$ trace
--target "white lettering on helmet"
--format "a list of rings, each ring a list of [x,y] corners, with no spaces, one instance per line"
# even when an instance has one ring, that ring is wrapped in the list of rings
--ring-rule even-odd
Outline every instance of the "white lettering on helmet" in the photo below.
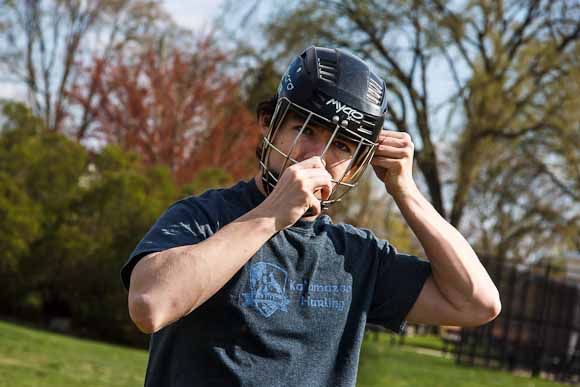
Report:
[[[333,98],[327,101],[325,105],[330,105],[330,104],[334,105],[336,109],[336,113],[341,112],[347,115],[347,120],[354,121],[358,123],[363,119],[363,114],[355,109],[348,106]]]
[[[286,85],[286,90],[290,91],[294,89],[294,87],[289,71],[285,73],[284,78]]]

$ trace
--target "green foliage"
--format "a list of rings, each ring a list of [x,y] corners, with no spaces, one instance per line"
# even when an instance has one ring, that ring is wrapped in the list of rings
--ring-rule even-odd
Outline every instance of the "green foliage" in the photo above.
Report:
[[[29,244],[39,236],[40,230],[40,209],[16,183],[6,172],[0,172],[0,220],[0,251],[2,251],[2,260],[0,260],[0,270],[9,273],[17,271],[19,266],[19,257],[28,254],[29,250]]]
[[[6,102],[2,107],[3,123],[0,133],[0,247],[3,254],[0,264],[0,298],[7,301],[3,303],[0,312],[36,320],[54,317],[67,317],[71,319],[73,329],[86,335],[136,344],[144,344],[146,337],[135,328],[128,316],[125,293],[120,280],[120,269],[136,245],[164,210],[181,195],[199,194],[209,188],[230,185],[233,178],[218,167],[203,171],[186,187],[178,188],[166,166],[145,167],[137,154],[125,152],[117,146],[105,146],[97,152],[90,152],[78,143],[58,133],[46,131],[42,120],[36,117],[22,104]]]
[[[0,247],[3,252],[0,268],[0,279],[5,285],[0,290],[0,297],[6,301],[1,312],[18,314],[25,317],[71,316],[73,327],[82,327],[90,334],[136,342],[142,339],[128,318],[126,307],[126,297],[120,281],[119,270],[134,247],[168,205],[177,198],[177,189],[166,167],[144,168],[136,154],[125,153],[117,147],[108,146],[93,155],[80,145],[60,134],[42,130],[42,124],[23,105],[8,103],[3,106],[4,122],[0,137]]]
[[[53,237],[62,214],[66,212],[68,202],[75,194],[75,186],[86,164],[86,156],[83,148],[60,135],[42,130],[42,121],[32,115],[23,105],[15,103],[5,103],[2,110],[4,118],[0,139],[0,175],[3,182],[0,200],[0,206],[7,217],[2,217],[0,228],[4,230],[2,246],[6,254],[0,278],[9,277],[8,286],[3,287],[2,292],[9,300],[8,307],[18,308],[20,296],[24,295],[24,288],[29,287],[47,274],[43,264],[46,253],[55,253],[54,248]]]
[[[71,258],[70,278],[65,278],[61,286],[68,286],[67,301],[72,307],[72,313],[78,327],[91,326],[107,337],[112,337],[121,333],[136,336],[136,330],[127,318],[126,297],[122,289],[119,277],[119,269],[135,246],[163,211],[175,198],[175,188],[167,168],[143,169],[134,155],[126,155],[115,147],[108,147],[94,157],[94,168],[85,176],[84,185],[76,199],[71,202],[71,210],[65,219],[60,230],[61,244],[69,249],[68,254]]]
[[[220,168],[207,168],[196,175],[192,182],[182,188],[183,195],[198,195],[209,189],[230,186],[234,182],[232,176]]]

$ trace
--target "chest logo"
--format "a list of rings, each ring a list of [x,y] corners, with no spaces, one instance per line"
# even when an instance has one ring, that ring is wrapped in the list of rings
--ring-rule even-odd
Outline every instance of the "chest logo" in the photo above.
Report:
[[[278,310],[286,312],[289,301],[286,294],[287,272],[276,265],[264,262],[254,263],[250,268],[249,285],[249,292],[240,294],[240,302],[243,307],[253,307],[265,317],[268,318]]]

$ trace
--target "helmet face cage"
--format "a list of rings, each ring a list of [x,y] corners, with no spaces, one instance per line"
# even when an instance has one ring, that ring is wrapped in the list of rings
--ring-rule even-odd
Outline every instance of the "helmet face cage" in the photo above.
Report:
[[[270,122],[269,129],[262,142],[260,165],[263,185],[267,195],[272,191],[286,168],[299,162],[291,157],[292,153],[306,128],[313,125],[321,126],[329,130],[330,136],[319,157],[324,158],[328,150],[337,137],[356,143],[356,150],[351,154],[351,158],[345,171],[338,180],[332,179],[333,187],[328,199],[321,201],[321,209],[328,209],[330,205],[341,200],[344,195],[352,188],[356,186],[360,178],[373,157],[377,144],[354,131],[343,126],[337,114],[330,120],[310,110],[292,102],[288,98],[282,97],[277,100],[276,107]],[[289,149],[286,153],[275,145],[275,140],[285,122],[291,115],[300,117],[304,119],[300,128]],[[284,158],[284,162],[280,171],[273,171],[271,165],[271,157],[273,151]]]

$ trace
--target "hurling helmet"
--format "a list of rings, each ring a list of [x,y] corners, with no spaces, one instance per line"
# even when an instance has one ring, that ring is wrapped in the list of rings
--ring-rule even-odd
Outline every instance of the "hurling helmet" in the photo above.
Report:
[[[342,198],[349,190],[355,186],[373,157],[386,115],[386,86],[384,81],[360,58],[344,50],[311,46],[292,60],[281,80],[276,93],[276,106],[270,121],[269,128],[262,141],[260,155],[260,164],[264,189],[268,195],[274,188],[285,168],[297,162],[292,156],[292,152],[306,128],[314,125],[325,128],[330,132],[330,136],[320,156],[323,159],[331,144],[337,139],[347,140],[356,145],[356,149],[351,155],[346,172],[337,180],[333,179],[333,189],[327,200],[321,200],[321,207],[325,209]],[[275,145],[279,129],[289,117],[298,118],[302,124],[290,148],[287,153]],[[276,152],[285,159],[283,167],[280,171],[273,170],[270,161],[272,152]]]

